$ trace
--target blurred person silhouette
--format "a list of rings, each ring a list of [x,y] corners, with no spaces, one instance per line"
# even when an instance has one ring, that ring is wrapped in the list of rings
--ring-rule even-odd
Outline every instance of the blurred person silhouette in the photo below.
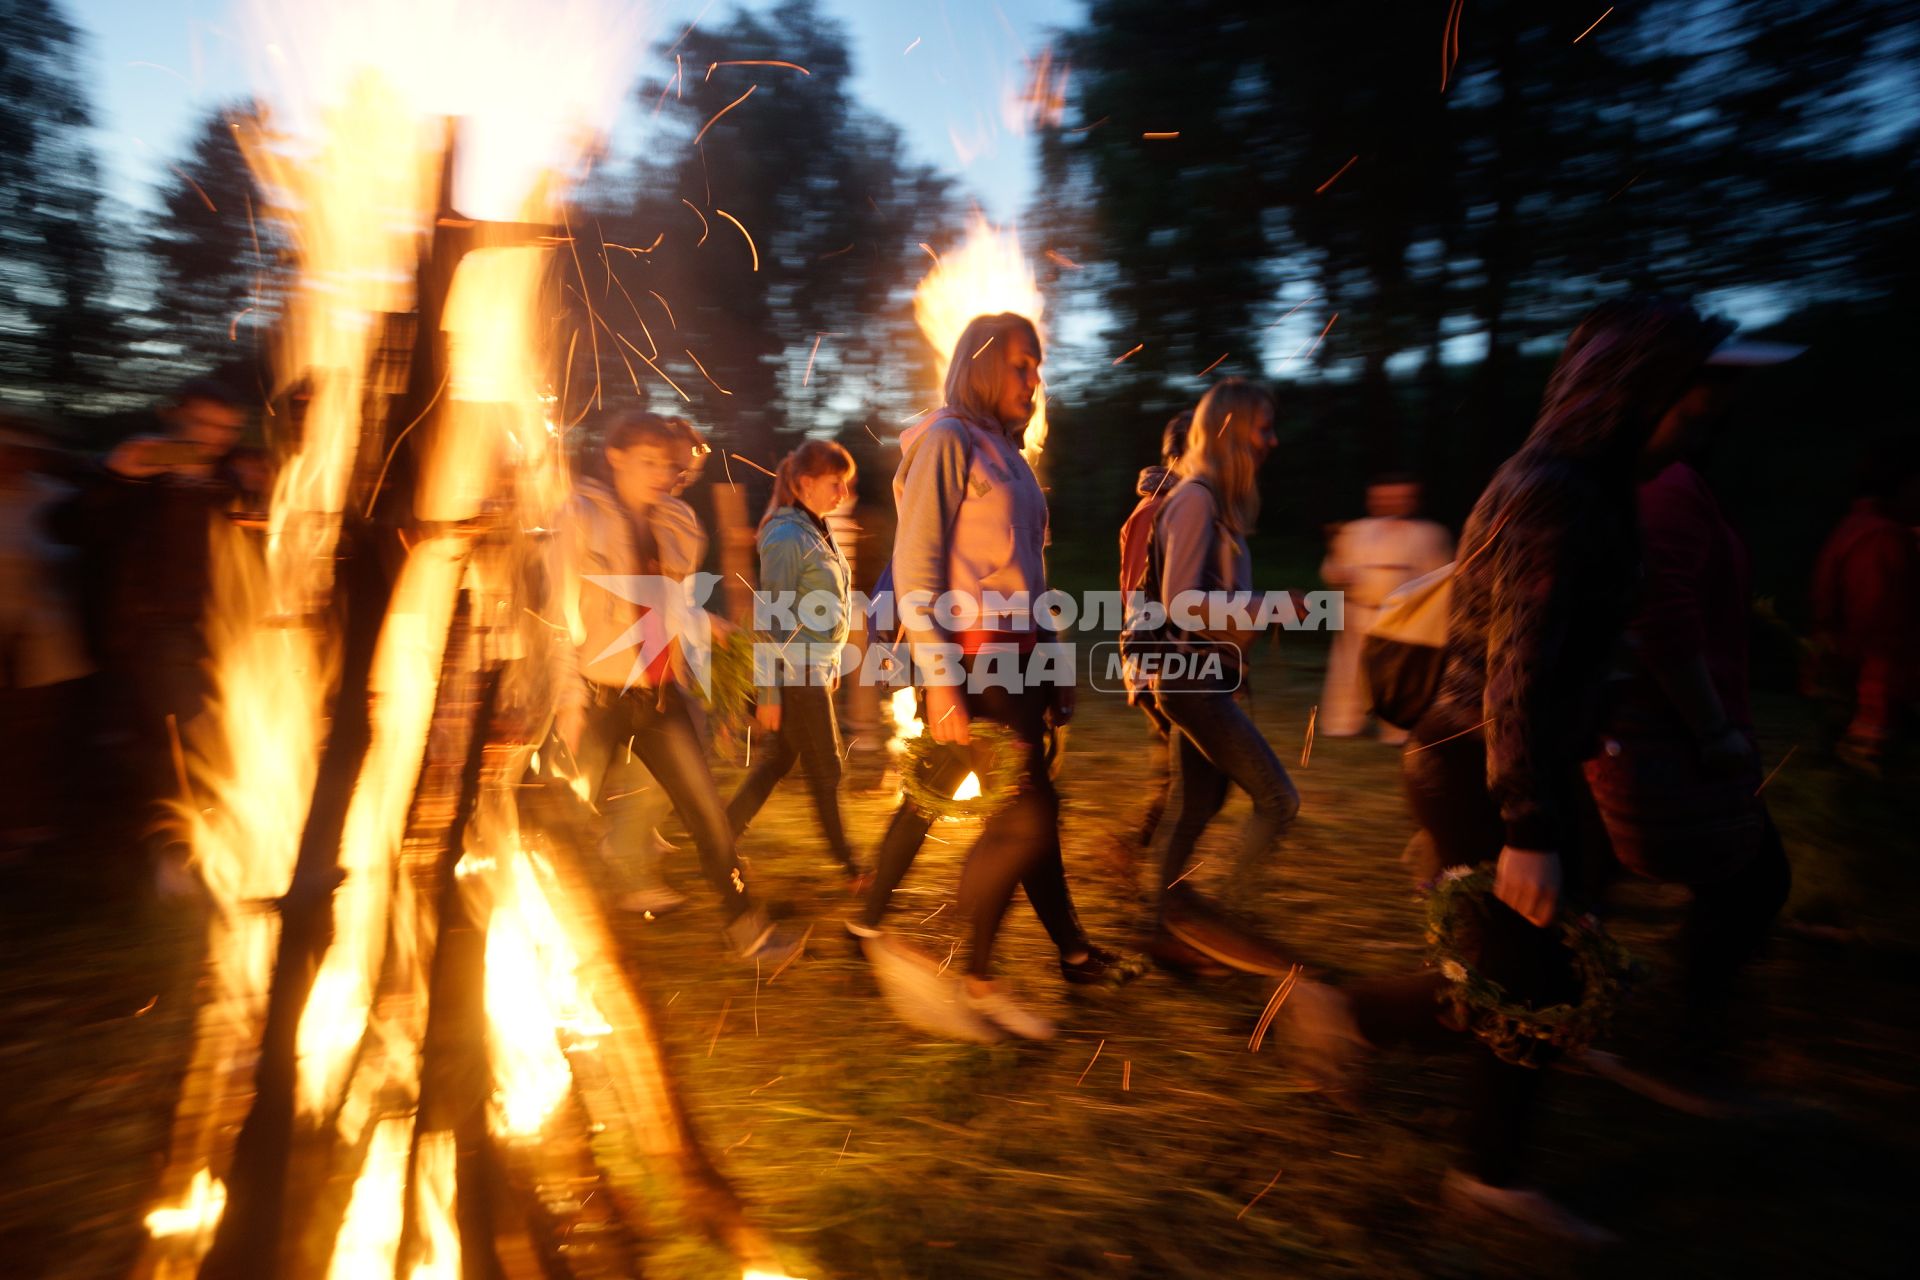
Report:
[[[1808,683],[1834,707],[1841,727],[1836,752],[1851,767],[1878,777],[1889,747],[1920,696],[1920,547],[1913,527],[1920,524],[1920,441],[1908,433],[1880,440],[1865,453],[1852,506],[1827,539],[1817,558],[1812,587],[1814,657]]]
[[[873,751],[881,748],[879,690],[873,682],[842,679],[839,684],[840,720],[847,737],[842,756],[857,750]],[[871,514],[861,507],[857,480],[842,504],[825,514],[833,540],[847,560],[851,586],[862,584],[862,543],[871,541],[865,524]],[[869,641],[865,609],[852,609],[841,670],[859,672]]]
[[[686,580],[702,559],[707,538],[690,508],[676,496],[697,456],[697,434],[682,420],[637,411],[618,418],[609,427],[557,523],[552,580],[570,636],[554,646],[557,735],[608,821],[607,846],[617,862],[631,860],[643,882],[618,901],[625,910],[659,913],[685,901],[659,875],[653,823],[657,795],[671,802],[695,842],[703,874],[720,902],[727,942],[737,956],[779,966],[797,955],[802,944],[771,923],[749,891],[726,810],[708,764],[692,694],[684,687],[683,628],[703,622],[699,602],[685,600]]]
[[[130,437],[113,448],[55,515],[56,536],[81,548],[82,608],[91,644],[107,680],[107,714],[128,742],[128,774],[140,806],[156,805],[177,791],[173,746],[190,740],[210,695],[203,624],[212,579],[214,524],[257,498],[250,488],[265,481],[258,451],[239,447],[249,409],[243,396],[211,378],[185,383],[155,414],[155,430]],[[163,825],[154,851],[157,882],[164,893],[183,890],[186,847]]]
[[[0,738],[0,865],[22,859],[57,842],[68,826],[81,729],[82,682],[95,670],[85,648],[71,589],[70,554],[48,535],[48,517],[72,492],[62,478],[74,469],[45,422],[26,412],[0,406],[0,722],[8,726]]]
[[[1182,675],[1160,666],[1139,693],[1167,723],[1171,763],[1167,810],[1150,849],[1156,883],[1157,926],[1151,949],[1156,961],[1185,973],[1221,975],[1230,970],[1271,974],[1283,972],[1287,963],[1268,942],[1226,921],[1189,882],[1190,862],[1202,834],[1237,785],[1253,803],[1241,830],[1233,869],[1237,876],[1252,875],[1298,814],[1299,796],[1287,772],[1248,712],[1245,672],[1248,634],[1182,621],[1194,604],[1225,595],[1252,592],[1252,560],[1247,541],[1259,512],[1258,472],[1275,447],[1273,395],[1265,386],[1230,377],[1211,387],[1192,414],[1183,454],[1172,470],[1173,487],[1152,520],[1142,594],[1165,615],[1156,626],[1144,608],[1131,617],[1121,647],[1128,660],[1177,654],[1195,660],[1199,669]]]
[[[772,670],[756,674],[771,681],[756,688],[755,723],[762,732],[761,745],[727,808],[734,836],[743,835],[780,780],[799,762],[805,773],[822,836],[854,893],[865,889],[865,878],[845,834],[839,795],[842,772],[841,741],[834,703],[851,620],[851,568],[828,522],[829,514],[845,505],[856,477],[853,457],[838,443],[810,439],[788,454],[777,469],[773,491],[758,531],[759,594],[776,608],[792,607],[796,622],[785,628],[776,623],[755,640],[777,652]]]
[[[1599,747],[1602,687],[1633,604],[1640,566],[1636,495],[1645,450],[1729,328],[1703,319],[1684,301],[1630,297],[1601,304],[1575,326],[1549,380],[1539,417],[1521,449],[1501,466],[1469,515],[1453,580],[1443,676],[1402,757],[1409,804],[1445,867],[1494,863],[1494,892],[1478,905],[1462,958],[1515,1000],[1538,1007],[1578,998],[1579,982],[1554,921],[1583,911],[1611,861],[1582,767]],[[1465,1010],[1451,995],[1457,976],[1428,969],[1412,976],[1358,981],[1340,989],[1302,981],[1286,1003],[1294,1039],[1306,1064],[1337,1090],[1366,1051],[1394,1046],[1471,1052],[1462,1159],[1443,1179],[1442,1194],[1457,1209],[1511,1219],[1571,1242],[1602,1245],[1614,1237],[1523,1181],[1543,1071],[1504,1059],[1470,1032]]]
[[[1733,1077],[1740,1063],[1730,1020],[1740,972],[1763,946],[1791,887],[1791,868],[1765,801],[1760,755],[1749,703],[1749,639],[1752,617],[1750,556],[1700,470],[1716,435],[1725,426],[1738,371],[1791,358],[1798,348],[1739,342],[1716,351],[1703,374],[1664,418],[1643,452],[1643,468],[1653,474],[1638,488],[1637,503],[1644,569],[1639,603],[1626,628],[1627,655],[1608,687],[1601,749],[1587,761],[1584,770],[1616,860],[1644,879],[1688,886],[1692,897],[1681,939],[1684,1022],[1658,1064],[1664,1080],[1611,1053],[1591,1051],[1588,1064],[1630,1087],[1699,1114],[1733,1113],[1747,1104]]]
[[[1337,737],[1355,736],[1364,731],[1372,704],[1360,658],[1362,645],[1382,602],[1393,590],[1448,563],[1453,557],[1453,541],[1444,526],[1417,517],[1421,495],[1420,483],[1408,474],[1392,473],[1375,478],[1366,488],[1367,517],[1338,525],[1320,569],[1322,580],[1344,593],[1343,628],[1333,635],[1317,723],[1317,733]],[[1397,745],[1405,741],[1409,731],[1381,722],[1378,727],[1380,741]]]
[[[1119,533],[1120,570],[1119,583],[1123,598],[1130,606],[1147,585],[1149,556],[1155,518],[1180,480],[1173,472],[1185,452],[1193,411],[1185,409],[1166,423],[1161,434],[1159,463],[1142,468],[1136,482],[1137,503],[1124,522]],[[1128,689],[1128,702],[1143,712],[1151,734],[1149,792],[1138,813],[1124,824],[1110,848],[1116,865],[1129,875],[1139,855],[1151,844],[1168,803],[1171,780],[1170,731],[1168,721],[1145,690]]]

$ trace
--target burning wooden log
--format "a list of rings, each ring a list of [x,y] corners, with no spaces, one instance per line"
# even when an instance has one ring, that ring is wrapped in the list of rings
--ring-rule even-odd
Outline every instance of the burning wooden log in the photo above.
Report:
[[[569,1254],[600,1273],[630,1274],[642,1187],[596,1164],[586,1125],[645,1162],[669,1162],[686,1180],[691,1217],[750,1267],[774,1272],[771,1253],[702,1149],[672,1089],[666,1062],[566,841],[522,839],[515,792],[542,730],[524,706],[541,695],[530,654],[549,641],[512,592],[534,548],[522,516],[534,467],[558,458],[557,436],[539,457],[500,448],[485,374],[470,367],[500,335],[467,329],[465,357],[455,347],[457,295],[476,250],[538,251],[562,240],[549,225],[468,220],[452,210],[453,147],[440,164],[438,211],[418,263],[417,316],[386,330],[410,337],[405,384],[361,445],[339,517],[324,608],[294,611],[333,637],[334,693],[317,753],[284,892],[269,905],[280,923],[262,1012],[242,1006],[203,1018],[167,1181],[188,1199],[156,1213],[144,1274],[225,1277],[394,1274],[481,1277],[566,1274],[569,1262],[557,1245],[570,1224],[598,1222],[604,1246]],[[536,1191],[554,1178],[605,1182],[614,1211],[568,1215]],[[250,1101],[228,1164],[217,1178],[217,1136],[238,1111],[246,1056],[256,1048]],[[494,254],[485,271],[532,283],[538,275]],[[224,718],[230,738],[249,709],[232,706]],[[533,309],[528,294],[496,300],[499,307]]]

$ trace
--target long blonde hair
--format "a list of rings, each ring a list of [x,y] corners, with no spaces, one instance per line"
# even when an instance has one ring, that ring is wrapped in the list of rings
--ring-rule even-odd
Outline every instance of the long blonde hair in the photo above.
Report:
[[[837,442],[810,438],[787,455],[777,467],[771,498],[760,523],[762,529],[781,507],[799,505],[797,481],[803,478],[831,474],[844,474],[851,480],[855,473],[855,461],[849,452]]]
[[[1016,312],[977,316],[967,324],[955,345],[947,375],[944,392],[946,406],[976,417],[999,423],[997,407],[1003,381],[1008,340],[1015,334],[1024,334],[1032,343],[1037,358],[1043,351],[1034,322]]]
[[[1271,420],[1276,405],[1272,394],[1266,386],[1236,377],[1217,382],[1200,401],[1189,428],[1185,453],[1174,467],[1179,475],[1203,478],[1215,491],[1222,505],[1221,519],[1232,532],[1243,535],[1253,530],[1260,508],[1255,432],[1263,415]]]

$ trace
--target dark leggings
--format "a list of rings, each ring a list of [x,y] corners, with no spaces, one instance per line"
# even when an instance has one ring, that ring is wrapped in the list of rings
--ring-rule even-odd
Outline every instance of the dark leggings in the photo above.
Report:
[[[1065,877],[1058,832],[1059,802],[1045,758],[1046,714],[1051,702],[1051,690],[989,688],[966,695],[970,718],[1000,722],[1011,728],[1026,749],[1026,761],[1015,798],[985,823],[964,864],[960,886],[961,907],[970,917],[969,973],[980,978],[991,977],[991,957],[998,930],[1016,885],[1021,887],[1062,957],[1086,951],[1089,944],[1074,908]],[[907,874],[932,825],[910,802],[904,802],[892,817],[876,858],[875,875],[860,918],[867,927],[879,928],[894,890]],[[935,790],[951,793],[971,771],[982,772],[987,759],[979,748],[941,747],[928,781]]]
[[[1724,1033],[1727,1013],[1733,1002],[1741,971],[1763,948],[1777,914],[1788,897],[1792,883],[1790,865],[1778,831],[1769,817],[1765,822],[1760,846],[1754,857],[1735,874],[1708,882],[1691,884],[1692,900],[1680,942],[1685,966],[1683,979],[1688,1026],[1704,1047],[1712,1048]]]
[[[1250,873],[1298,813],[1300,798],[1285,769],[1239,702],[1225,692],[1169,692],[1158,698],[1159,708],[1170,724],[1172,770],[1167,817],[1155,841],[1160,865],[1160,895],[1164,905],[1167,889],[1180,880],[1207,825],[1224,805],[1231,785],[1238,785],[1249,795],[1254,809],[1243,826],[1235,871]]]
[[[1473,1051],[1463,1129],[1467,1172],[1492,1185],[1512,1184],[1529,1141],[1542,1071],[1505,1063],[1469,1035],[1440,1020],[1446,979],[1427,969],[1416,974],[1358,982],[1347,990],[1361,1033],[1376,1047],[1403,1045],[1418,1049]],[[1418,824],[1431,836],[1441,866],[1474,865],[1496,859],[1505,842],[1503,821],[1485,785],[1485,746],[1480,733],[1472,732],[1444,741],[1446,730],[1414,733],[1403,761],[1408,798]],[[1540,929],[1490,897],[1463,947],[1471,964],[1518,997],[1538,1003],[1567,999],[1576,983],[1556,928]],[[1577,901],[1582,898],[1579,872],[1587,863],[1576,849],[1562,849],[1563,893]],[[1584,782],[1576,777],[1568,781],[1569,794],[1584,794]],[[1585,826],[1597,831],[1597,814]]]
[[[839,735],[831,696],[824,687],[808,685],[781,689],[781,719],[778,733],[760,738],[761,748],[726,810],[733,835],[742,835],[776,786],[798,762],[803,766],[819,822],[832,856],[850,872],[855,869],[853,855],[844,832],[838,794],[842,766]]]
[[[617,695],[626,706],[633,751],[668,797],[696,844],[703,874],[720,898],[723,911],[730,922],[753,907],[737,857],[732,826],[705,758],[704,748],[684,696],[676,685],[660,691],[639,688]]]

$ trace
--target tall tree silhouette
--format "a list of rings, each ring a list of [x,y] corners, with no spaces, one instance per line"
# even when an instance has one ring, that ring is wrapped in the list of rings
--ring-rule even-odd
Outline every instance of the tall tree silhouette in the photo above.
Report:
[[[156,291],[151,320],[158,326],[158,342],[179,345],[187,362],[205,368],[234,368],[257,363],[259,340],[272,321],[286,277],[278,221],[265,215],[239,141],[241,121],[250,108],[241,102],[211,111],[203,118],[188,151],[161,190],[161,209],[147,243],[155,265]]]
[[[1888,0],[1672,0],[1605,17],[1511,0],[1248,7],[1205,1],[1177,9],[1136,0],[1093,0],[1085,24],[1068,34],[1073,117],[1047,140],[1050,170],[1094,209],[1086,251],[1121,340],[1147,344],[1129,364],[1138,378],[1172,379],[1251,333],[1251,321],[1278,310],[1257,292],[1277,280],[1311,277],[1340,324],[1317,359],[1360,378],[1365,419],[1392,415],[1386,363],[1400,353],[1434,355],[1468,332],[1485,340],[1478,416],[1501,418],[1505,375],[1516,354],[1559,333],[1598,297],[1633,286],[1701,293],[1738,287],[1767,290],[1792,303],[1884,293],[1899,269],[1886,251],[1910,224],[1908,165],[1918,112],[1906,62],[1920,44],[1920,16]]]
[[[628,395],[636,378],[645,397],[682,405],[744,455],[770,466],[788,431],[831,429],[863,405],[898,413],[924,407],[926,356],[911,327],[910,290],[925,259],[917,243],[940,240],[956,223],[946,180],[907,159],[897,130],[852,101],[846,34],[809,0],[792,0],[762,15],[741,11],[723,26],[698,31],[664,51],[674,74],[641,86],[641,100],[669,141],[623,191],[603,191],[575,230],[583,266],[568,279],[580,334],[572,366],[575,386],[594,378],[588,332],[595,333],[602,394]]]
[[[108,302],[107,238],[102,234],[98,168],[85,134],[92,120],[81,87],[75,28],[52,0],[4,0],[5,43],[0,46],[0,369],[14,386],[70,408],[109,379],[117,329]]]

